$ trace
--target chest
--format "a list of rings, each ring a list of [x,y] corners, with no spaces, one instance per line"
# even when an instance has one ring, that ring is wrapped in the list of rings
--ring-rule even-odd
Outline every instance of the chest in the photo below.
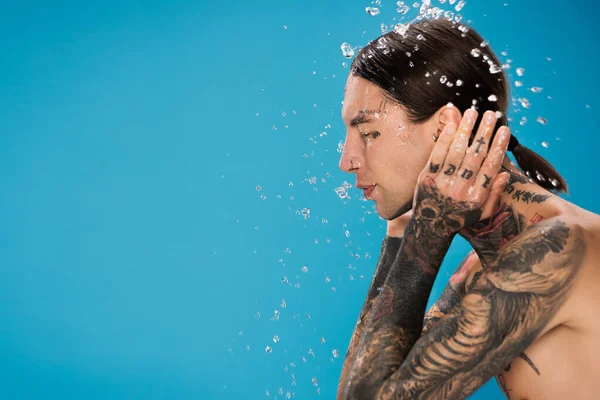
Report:
[[[527,399],[531,400],[542,399],[596,399],[600,390],[600,345],[588,335],[573,331],[563,327],[559,327],[542,336],[520,355],[513,359],[496,378],[497,382],[508,399]]]

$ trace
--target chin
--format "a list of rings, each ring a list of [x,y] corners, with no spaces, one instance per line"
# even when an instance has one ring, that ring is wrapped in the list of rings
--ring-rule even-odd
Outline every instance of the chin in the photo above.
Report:
[[[388,207],[385,211],[385,215],[380,214],[384,219],[388,220],[392,220],[406,213],[412,209],[412,199],[411,199],[399,205],[397,204],[392,207]]]

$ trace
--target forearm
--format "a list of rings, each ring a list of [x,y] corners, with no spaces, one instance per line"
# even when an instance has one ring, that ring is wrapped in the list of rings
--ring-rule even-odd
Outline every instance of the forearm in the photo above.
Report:
[[[383,383],[402,363],[414,344],[420,338],[426,305],[437,273],[451,242],[453,236],[444,234],[425,223],[419,215],[415,215],[407,227],[399,252],[391,267],[380,295],[374,302],[357,349],[355,359],[350,368],[345,391],[339,398],[352,399],[362,399],[373,398]]]
[[[391,237],[388,232],[382,243],[380,257],[370,286],[351,339],[344,362],[338,389],[338,398],[341,396],[345,387],[350,368],[354,360],[359,341],[364,331],[364,327],[367,325],[369,313],[390,271],[392,264],[398,253],[402,241],[402,237]]]

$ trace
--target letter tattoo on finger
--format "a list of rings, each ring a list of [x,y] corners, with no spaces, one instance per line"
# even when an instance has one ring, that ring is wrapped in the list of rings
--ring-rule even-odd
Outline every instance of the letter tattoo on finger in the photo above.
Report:
[[[436,164],[430,163],[430,167],[429,169],[430,173],[435,173],[439,170],[440,166],[440,164]]]
[[[465,169],[461,175],[461,177],[467,180],[468,180],[473,176],[473,172],[470,170]]]
[[[455,171],[456,170],[456,166],[449,164],[449,168],[445,171],[444,170],[444,174],[448,175],[452,175]]]
[[[488,188],[489,185],[491,180],[491,177],[490,177],[485,174],[484,173],[485,181],[483,184],[483,187],[486,188]]]

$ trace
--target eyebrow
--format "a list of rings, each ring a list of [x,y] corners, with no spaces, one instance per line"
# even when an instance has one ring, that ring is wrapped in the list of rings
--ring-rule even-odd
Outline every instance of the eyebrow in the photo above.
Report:
[[[358,115],[351,120],[350,125],[351,127],[355,127],[361,124],[367,123],[371,121],[370,117],[369,119],[366,113],[362,112],[360,112],[359,115]]]

